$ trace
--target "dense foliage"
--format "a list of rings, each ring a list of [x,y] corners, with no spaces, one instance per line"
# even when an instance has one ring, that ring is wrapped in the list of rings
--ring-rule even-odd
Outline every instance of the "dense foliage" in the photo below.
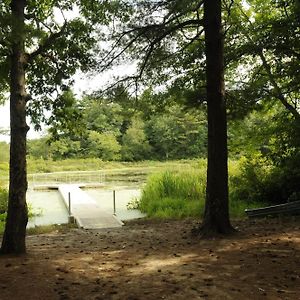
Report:
[[[237,187],[235,196],[242,199],[251,200],[262,199],[267,202],[276,204],[291,201],[299,200],[300,194],[299,182],[300,178],[300,166],[299,161],[300,153],[299,142],[300,144],[299,128],[299,124],[284,110],[277,107],[277,109],[260,112],[261,113],[254,112],[249,115],[245,121],[248,126],[244,131],[236,130],[244,135],[237,137],[237,141],[233,143],[236,153],[243,154],[241,169],[241,176],[235,178],[235,183]],[[232,130],[231,135],[235,134]],[[235,143],[238,142],[239,146]]]
[[[205,139],[207,132],[205,114],[191,109],[187,110],[175,103],[165,106],[163,110],[157,111],[149,115],[141,108],[129,107],[134,100],[130,98],[125,101],[117,101],[113,99],[103,99],[87,97],[80,102],[81,124],[85,125],[76,134],[68,132],[67,128],[53,124],[50,130],[52,134],[52,139],[45,138],[28,142],[29,156],[37,158],[51,159],[81,158],[85,157],[102,159],[106,161],[116,160],[135,161],[154,159],[158,160],[202,157],[206,156],[206,143]]]

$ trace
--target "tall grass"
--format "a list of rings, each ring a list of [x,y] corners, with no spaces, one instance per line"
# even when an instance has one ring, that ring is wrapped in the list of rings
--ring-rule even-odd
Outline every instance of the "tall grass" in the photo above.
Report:
[[[206,167],[204,163],[200,162],[197,168],[189,166],[180,170],[170,170],[155,174],[149,177],[142,193],[138,208],[149,217],[162,218],[173,218],[196,217],[200,217],[203,215],[205,203],[206,175]],[[229,201],[230,213],[231,217],[239,218],[244,216],[244,209],[249,208],[258,207],[264,205],[260,202],[246,202],[241,199],[237,199],[234,197],[228,197],[233,199]],[[238,176],[239,168],[238,163],[232,162],[229,167],[230,173],[229,179]],[[235,186],[230,181],[229,186],[230,196],[235,194]]]
[[[187,160],[165,161],[146,161],[132,162],[104,161],[100,159],[94,158],[85,158],[71,159],[59,160],[55,161],[50,159],[49,160],[39,159],[34,159],[29,157],[27,161],[28,161],[28,173],[47,173],[52,172],[75,171],[96,171],[106,169],[139,168],[149,167],[162,168],[168,168],[174,166],[189,165],[193,165],[198,164],[198,160]]]
[[[167,217],[186,217],[199,215],[203,208],[205,193],[205,176],[192,168],[188,170],[182,171],[167,171],[150,176],[142,192],[142,195],[139,207],[141,211],[152,217],[158,217],[162,218]]]

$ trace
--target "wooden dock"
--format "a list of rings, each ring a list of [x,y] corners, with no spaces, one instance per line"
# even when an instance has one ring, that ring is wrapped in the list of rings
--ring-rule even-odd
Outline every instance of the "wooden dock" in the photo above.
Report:
[[[71,202],[70,210],[71,216],[73,216],[75,220],[79,227],[86,229],[96,229],[109,228],[120,227],[124,224],[114,215],[106,212],[98,206],[97,202],[93,199],[86,193],[80,189],[79,185],[73,184],[64,184],[62,185],[58,185],[58,189],[62,197],[67,209],[69,209],[69,197]]]

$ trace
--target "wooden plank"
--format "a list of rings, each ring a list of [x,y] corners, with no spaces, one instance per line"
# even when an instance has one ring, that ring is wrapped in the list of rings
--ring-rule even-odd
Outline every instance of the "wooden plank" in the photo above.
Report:
[[[81,190],[78,185],[72,184],[65,184],[57,186],[67,208],[69,209],[69,194],[70,192],[71,206],[71,214],[75,219],[79,227],[87,229],[97,229],[106,228],[121,227],[123,224],[117,217],[112,214],[111,215],[101,209],[95,200],[91,198],[88,194]]]
[[[261,208],[253,209],[246,209],[245,212],[246,213],[248,217],[261,217],[270,215],[289,214],[300,214],[300,201],[293,201],[295,202],[290,202],[282,204],[265,207]]]

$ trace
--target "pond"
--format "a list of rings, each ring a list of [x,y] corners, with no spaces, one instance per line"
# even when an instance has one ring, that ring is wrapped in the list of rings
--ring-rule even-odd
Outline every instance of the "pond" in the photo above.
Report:
[[[27,195],[27,201],[33,212],[33,213],[38,214],[29,220],[27,227],[31,227],[43,225],[58,224],[63,224],[68,222],[68,212],[64,203],[61,198],[60,193],[56,190],[37,191],[33,189],[29,189]],[[144,216],[139,210],[128,210],[126,206],[131,199],[139,197],[141,192],[140,188],[124,187],[118,187],[115,192],[116,214],[119,219],[124,220],[139,218]],[[98,188],[96,189],[84,189],[85,192],[92,197],[103,210],[112,214],[114,213],[113,202],[113,189],[102,189]]]
[[[27,193],[27,201],[28,205],[34,214],[39,214],[29,220],[27,227],[31,227],[43,225],[57,224],[61,224],[68,223],[68,213],[66,207],[63,202],[59,193],[57,190],[35,191],[31,188]]]
[[[66,183],[76,183],[85,185],[91,188],[84,188],[85,192],[96,201],[99,206],[105,211],[112,214],[114,213],[113,206],[113,190],[116,190],[116,215],[121,220],[126,220],[139,218],[144,216],[139,210],[128,210],[126,206],[131,199],[140,197],[141,189],[146,180],[148,175],[155,172],[155,168],[150,167],[142,169],[119,169],[100,171],[84,171],[35,174],[29,175],[29,188],[27,194],[27,201],[34,213],[41,213],[31,218],[28,223],[28,227],[32,227],[41,225],[60,224],[68,223],[68,211],[58,191],[59,190],[43,190],[37,189],[43,186],[55,186]]]

